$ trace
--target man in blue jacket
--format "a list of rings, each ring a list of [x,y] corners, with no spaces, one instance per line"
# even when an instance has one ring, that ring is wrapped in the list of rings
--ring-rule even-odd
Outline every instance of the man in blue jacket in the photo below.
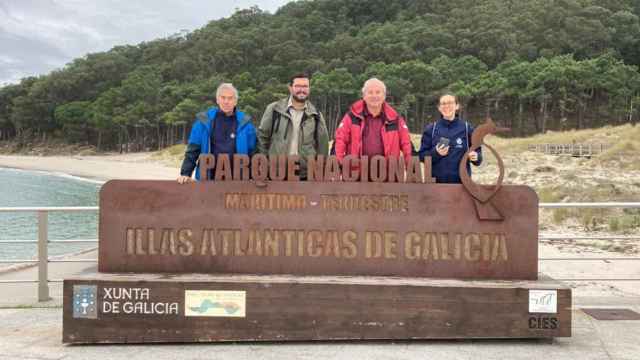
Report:
[[[456,97],[450,94],[446,94],[440,97],[438,108],[441,115],[440,119],[433,123],[426,126],[422,136],[419,157],[422,162],[426,156],[431,156],[432,166],[432,176],[436,178],[436,183],[461,183],[459,171],[459,164],[463,156],[470,147],[471,138],[474,128],[468,123],[458,117],[459,104]],[[470,162],[479,167],[482,160],[481,150],[469,152],[469,160],[467,164],[467,172],[471,175]]]
[[[231,157],[235,154],[241,154],[252,155],[256,148],[256,131],[249,116],[237,110],[238,93],[235,87],[229,83],[223,83],[216,89],[216,100],[219,108],[213,107],[204,112],[198,113],[191,132],[179,176],[177,180],[181,184],[192,181],[191,177],[194,170],[196,180],[200,180],[199,167],[197,161],[200,154],[212,153],[216,158],[220,154],[227,154]],[[213,175],[208,177],[212,179]]]

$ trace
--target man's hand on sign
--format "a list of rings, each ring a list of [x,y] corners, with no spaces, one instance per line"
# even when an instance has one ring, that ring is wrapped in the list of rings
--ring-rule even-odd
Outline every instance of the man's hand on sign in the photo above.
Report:
[[[449,150],[449,146],[448,145],[446,146],[441,144],[437,144],[439,145],[436,145],[436,149],[437,153],[441,156],[445,156],[447,155]]]
[[[472,162],[476,162],[478,159],[478,153],[475,151],[471,151],[469,154],[469,158]]]
[[[193,182],[193,179],[191,177],[185,176],[179,176],[177,180],[179,184],[184,184],[189,182]]]

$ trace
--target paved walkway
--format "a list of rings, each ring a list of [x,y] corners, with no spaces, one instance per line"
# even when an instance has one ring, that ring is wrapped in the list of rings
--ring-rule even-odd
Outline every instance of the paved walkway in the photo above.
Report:
[[[97,272],[97,262],[78,262],[76,263],[50,263],[48,269],[48,278],[54,281],[49,283],[49,289],[51,300],[43,303],[37,301],[38,287],[37,283],[0,283],[0,308],[15,307],[42,307],[61,306],[62,302],[62,282],[58,281],[70,276],[88,273],[93,273]],[[37,280],[38,276],[38,270],[37,266],[30,266],[23,269],[15,271],[0,271],[0,280]],[[73,260],[90,259],[97,260],[97,249],[89,252],[77,254],[68,258]]]
[[[640,359],[640,321],[607,321],[595,320],[579,309],[593,307],[620,307],[640,312],[640,297],[634,283],[611,290],[614,284],[601,283],[580,285],[574,289],[573,337],[550,340],[474,340],[452,341],[419,341],[317,342],[271,343],[187,344],[70,346],[61,344],[62,332],[61,283],[50,283],[51,302],[39,303],[36,298],[36,284],[0,284],[0,359],[155,359],[244,359],[248,358],[271,359],[446,359],[572,359]],[[59,279],[77,274],[96,272],[96,263],[54,263],[50,265],[49,279]],[[37,268],[27,268],[19,271],[0,273],[0,279],[37,278]],[[96,251],[76,256],[76,258],[96,258]],[[548,268],[544,271],[553,275],[554,269]],[[574,275],[582,275],[580,270]]]
[[[405,341],[401,342],[380,341],[356,342],[247,343],[211,344],[119,345],[70,346],[61,344],[62,324],[62,310],[58,308],[42,309],[0,309],[0,359],[124,359],[128,360],[199,359],[344,359],[493,359],[581,359],[640,359],[640,321],[598,321],[575,309],[573,316],[573,337],[548,340]],[[638,305],[633,310],[640,311]]]

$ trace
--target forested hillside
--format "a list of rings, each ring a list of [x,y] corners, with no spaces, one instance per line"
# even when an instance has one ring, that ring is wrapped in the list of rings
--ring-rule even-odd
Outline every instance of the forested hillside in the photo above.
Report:
[[[380,77],[388,85],[389,99],[405,116],[413,133],[434,119],[437,96],[446,89],[460,95],[464,116],[477,124],[488,114],[519,136],[554,130],[591,127],[638,121],[640,101],[640,0],[448,0],[319,0],[291,2],[272,15],[255,8],[240,10],[229,18],[213,21],[195,32],[131,46],[119,46],[105,53],[88,54],[45,76],[25,78],[18,84],[0,87],[0,139],[22,144],[52,139],[94,145],[100,150],[134,151],[160,148],[183,141],[196,112],[213,104],[215,87],[224,80],[234,83],[240,91],[240,107],[258,120],[268,103],[286,94],[286,79],[298,71],[312,72],[312,98],[325,115],[331,132],[350,102],[358,98],[363,81],[372,76]]]

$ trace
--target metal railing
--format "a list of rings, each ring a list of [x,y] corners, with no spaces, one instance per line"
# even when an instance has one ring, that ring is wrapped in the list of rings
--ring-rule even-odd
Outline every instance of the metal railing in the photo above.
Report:
[[[37,263],[38,269],[38,280],[0,280],[0,283],[38,283],[38,301],[50,300],[48,283],[59,282],[63,280],[52,280],[48,278],[48,263],[96,262],[96,259],[65,259],[57,260],[48,258],[48,243],[91,243],[98,242],[98,239],[76,240],[48,240],[48,212],[71,212],[98,211],[98,207],[8,207],[0,208],[0,212],[36,212],[38,220],[38,240],[0,240],[0,244],[37,243],[38,247],[36,260],[0,260],[0,263]],[[598,203],[540,203],[539,208],[544,209],[567,208],[640,208],[640,202],[600,202]],[[566,240],[606,240],[610,241],[627,240],[640,240],[640,234],[636,236],[581,236],[559,235],[541,235],[538,239],[543,241]],[[638,261],[640,257],[552,257],[550,258],[539,258],[539,261]],[[554,278],[561,281],[640,281],[640,278],[627,277],[625,278]]]
[[[38,301],[46,301],[50,299],[49,292],[49,282],[58,282],[61,280],[50,280],[48,277],[48,264],[52,262],[96,262],[97,260],[88,259],[86,260],[60,260],[50,259],[48,255],[48,243],[85,243],[98,242],[98,239],[84,240],[48,240],[48,216],[49,212],[73,212],[98,211],[98,207],[7,207],[0,208],[0,212],[37,212],[38,240],[2,240],[0,243],[9,243],[13,244],[20,243],[37,243],[37,260],[0,260],[0,263],[37,263],[38,269],[38,280],[0,280],[0,283],[23,283],[38,282]]]

